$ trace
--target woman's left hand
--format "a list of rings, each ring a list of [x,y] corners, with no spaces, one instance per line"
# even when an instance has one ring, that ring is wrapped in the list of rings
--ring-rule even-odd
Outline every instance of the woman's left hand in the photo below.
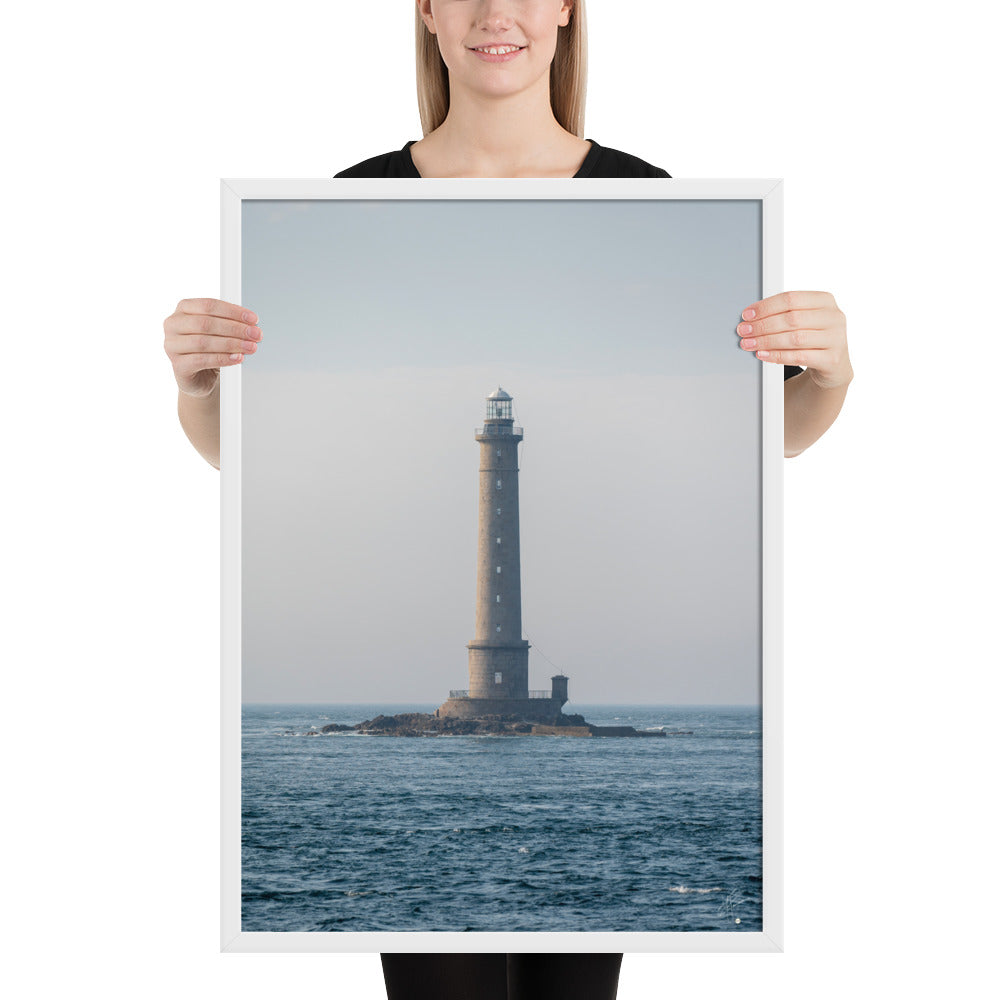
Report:
[[[845,316],[830,293],[817,291],[790,291],[770,296],[746,308],[736,331],[741,335],[740,347],[755,354],[764,362],[807,367],[807,373],[820,388],[833,388],[848,384],[854,376],[848,353]]]

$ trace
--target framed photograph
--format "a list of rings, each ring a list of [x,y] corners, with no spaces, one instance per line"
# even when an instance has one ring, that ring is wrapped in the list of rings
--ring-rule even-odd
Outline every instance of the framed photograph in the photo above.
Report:
[[[258,353],[222,373],[223,684],[222,949],[229,951],[775,951],[782,947],[781,562],[782,371],[741,350],[735,328],[744,307],[781,289],[781,182],[776,180],[578,179],[223,180],[221,297],[256,311],[264,335]]]

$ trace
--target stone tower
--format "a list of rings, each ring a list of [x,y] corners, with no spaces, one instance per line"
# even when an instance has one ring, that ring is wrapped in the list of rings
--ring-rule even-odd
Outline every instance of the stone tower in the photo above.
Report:
[[[436,716],[472,719],[498,715],[551,724],[561,718],[561,708],[568,700],[568,680],[562,673],[553,677],[551,691],[530,691],[528,685],[529,642],[522,639],[518,475],[518,445],[523,439],[523,429],[513,426],[512,397],[500,387],[488,396],[484,425],[476,429],[475,438],[480,446],[478,512],[479,516],[478,537],[475,636],[468,644],[469,689],[451,691],[449,699],[436,710]]]
[[[511,395],[499,388],[488,396],[485,424],[476,430],[475,439],[480,443],[477,590],[474,640],[469,643],[469,697],[528,699],[528,642],[522,639],[518,483],[518,445],[523,439],[523,429],[514,426]]]

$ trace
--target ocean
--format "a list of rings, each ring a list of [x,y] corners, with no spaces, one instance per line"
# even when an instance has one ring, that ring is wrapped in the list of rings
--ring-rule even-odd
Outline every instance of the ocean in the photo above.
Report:
[[[437,704],[244,705],[242,728],[242,931],[628,931],[761,931],[762,923],[761,714],[757,707],[568,704],[564,709],[597,724],[691,732],[660,739],[480,736],[396,737],[347,733],[308,736],[309,730],[334,722],[350,725],[383,714],[433,711]]]

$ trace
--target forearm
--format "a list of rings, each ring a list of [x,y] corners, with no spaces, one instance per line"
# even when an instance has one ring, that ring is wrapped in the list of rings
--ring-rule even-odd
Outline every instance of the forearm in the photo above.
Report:
[[[179,392],[178,397],[178,415],[182,426],[189,440],[202,457],[218,470],[220,466],[220,395],[218,381],[213,391],[208,396],[198,397]]]
[[[835,420],[843,405],[852,376],[841,384],[827,388],[819,386],[807,370],[784,382],[784,457],[796,457],[822,436]]]

